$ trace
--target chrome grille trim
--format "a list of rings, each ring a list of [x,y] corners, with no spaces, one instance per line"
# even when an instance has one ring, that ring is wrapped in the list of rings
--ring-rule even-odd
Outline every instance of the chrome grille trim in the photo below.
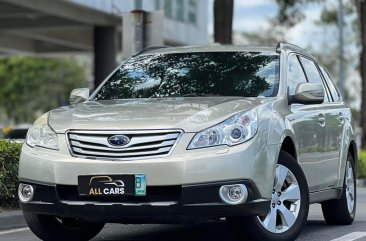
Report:
[[[124,151],[122,150],[126,148],[112,148],[106,147],[96,146],[85,144],[81,143],[83,142],[75,141],[71,140],[71,145],[75,147],[79,147],[82,148],[99,150],[104,151],[113,151],[111,152],[120,151]],[[140,147],[132,147],[128,148],[128,152],[130,150],[139,150],[153,148],[163,147],[170,146],[174,145],[175,141],[176,140],[172,140],[168,141],[165,141],[159,144],[142,146]]]
[[[100,152],[90,151],[86,151],[80,148],[73,148],[74,152],[83,154],[84,155],[92,156],[111,157],[122,157],[135,156],[139,156],[155,154],[159,154],[169,152],[169,149],[170,151],[171,147],[166,147],[164,148],[159,148],[158,150],[150,151],[145,151],[139,152],[133,155],[131,152],[129,153],[124,152],[126,153],[121,152],[117,153]]]
[[[87,135],[83,136],[75,134],[69,134],[69,139],[72,140],[98,144],[107,146],[111,148],[113,148],[124,149],[137,144],[160,141],[161,140],[172,140],[177,139],[180,133],[176,133],[172,134],[168,134],[152,136],[144,137],[136,137],[132,138],[130,142],[126,145],[121,147],[117,147],[109,144],[107,138],[110,135],[105,135],[101,134],[100,136],[91,136]],[[125,134],[123,133],[117,133],[120,134]]]
[[[76,157],[80,157],[84,158],[93,159],[122,160],[129,160],[144,159],[167,156],[171,153],[183,133],[183,131],[179,129],[174,129],[170,130],[150,130],[122,131],[84,130],[69,130],[66,134],[67,143],[71,154]],[[114,135],[127,135],[132,139],[127,145],[119,147],[109,144],[108,138]]]

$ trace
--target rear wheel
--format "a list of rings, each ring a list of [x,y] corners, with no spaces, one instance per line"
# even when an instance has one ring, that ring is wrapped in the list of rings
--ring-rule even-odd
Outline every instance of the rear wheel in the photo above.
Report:
[[[26,212],[23,212],[26,221],[29,227],[34,234],[42,240],[47,241],[63,241],[67,240],[72,241],[86,241],[91,239],[97,235],[101,231],[105,224],[97,223],[92,223],[81,220],[77,218],[60,218],[53,216],[43,215]]]
[[[285,152],[281,152],[279,158],[276,170],[270,210],[268,214],[263,216],[249,217],[242,217],[228,218],[228,223],[236,234],[240,240],[256,240],[265,241],[269,240],[292,241],[299,235],[307,221],[309,206],[309,198],[307,182],[304,174],[300,166],[292,156]]]
[[[356,207],[356,181],[354,169],[354,164],[352,156],[349,153],[346,164],[345,176],[343,184],[343,189],[342,194],[340,199],[326,201],[322,203],[323,216],[328,224],[339,225],[349,225],[353,223],[355,217]]]

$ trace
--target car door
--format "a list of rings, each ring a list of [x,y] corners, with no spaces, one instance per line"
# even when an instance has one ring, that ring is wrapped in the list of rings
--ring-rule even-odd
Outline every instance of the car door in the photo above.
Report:
[[[318,190],[323,187],[324,180],[322,171],[326,168],[322,167],[322,162],[326,153],[324,147],[325,146],[326,124],[324,113],[324,109],[322,104],[311,104],[307,105],[294,103],[289,106],[291,114],[287,116],[288,119],[291,123],[294,129],[296,141],[297,141],[298,155],[298,160],[306,176],[310,191]],[[296,86],[300,83],[309,82],[307,75],[305,75],[304,70],[299,60],[299,56],[292,54],[289,55],[287,76],[288,94],[290,97],[295,94]]]
[[[327,88],[328,87],[332,97],[332,101],[328,104],[328,114],[326,117],[326,121],[329,123],[327,127],[327,146],[329,154],[332,159],[333,164],[331,168],[334,172],[333,174],[334,178],[334,186],[336,184],[342,174],[340,174],[339,170],[341,159],[341,152],[340,148],[341,146],[343,129],[344,123],[345,107],[341,100],[341,98],[329,74],[323,67],[319,66],[319,68],[324,79]]]
[[[335,134],[339,130],[334,130],[334,109],[330,106],[332,106],[331,102],[325,100],[323,104],[319,105],[319,116],[324,120],[325,118],[325,123],[321,124],[322,128],[322,132],[317,133],[322,136],[320,137],[322,141],[318,143],[317,153],[313,155],[319,155],[319,160],[311,167],[307,167],[314,171],[314,176],[311,178],[316,178],[318,182],[316,186],[314,186],[314,190],[320,190],[329,188],[333,187],[337,182],[337,158],[335,154],[335,148],[330,146],[331,142],[331,133]],[[327,87],[324,83],[322,76],[316,64],[311,60],[305,57],[301,57],[300,59],[304,68],[305,72],[308,77],[309,82],[318,83],[322,84],[324,89],[324,93],[327,93]],[[310,166],[312,162],[309,161]]]

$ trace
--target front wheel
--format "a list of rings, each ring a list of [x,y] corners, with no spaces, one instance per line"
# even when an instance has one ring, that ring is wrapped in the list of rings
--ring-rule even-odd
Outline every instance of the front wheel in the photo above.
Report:
[[[86,241],[91,239],[97,235],[101,231],[105,224],[99,223],[92,223],[88,222],[75,218],[60,218],[53,216],[43,215],[26,212],[23,212],[26,222],[33,233],[42,240],[47,241]]]
[[[238,217],[228,218],[228,223],[240,240],[256,240],[265,241],[269,240],[292,241],[299,235],[306,223],[309,209],[309,193],[306,179],[304,174],[296,159],[287,153],[281,151],[276,169],[270,210],[268,214],[264,216],[248,217]]]

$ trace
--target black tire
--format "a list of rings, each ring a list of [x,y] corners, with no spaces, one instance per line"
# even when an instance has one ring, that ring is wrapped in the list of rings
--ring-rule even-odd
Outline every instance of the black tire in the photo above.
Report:
[[[306,224],[309,210],[309,194],[307,182],[304,174],[301,168],[294,157],[289,154],[285,152],[281,151],[279,157],[278,163],[284,166],[290,170],[294,175],[297,180],[300,191],[300,201],[301,199],[300,207],[296,221],[293,224],[289,229],[281,233],[276,233],[268,231],[260,222],[257,216],[251,217],[235,217],[227,218],[229,226],[240,240],[272,241],[274,240],[281,241],[292,241],[296,239],[303,229]]]
[[[101,231],[105,224],[99,223],[91,223],[83,221],[73,218],[66,218],[60,219],[53,216],[43,215],[26,212],[23,212],[26,222],[31,230],[36,236],[42,240],[47,241],[86,241],[91,239],[97,235]]]
[[[353,158],[351,154],[348,154],[347,161],[351,164],[353,172],[354,199],[353,211],[350,213],[348,209],[347,200],[346,172],[345,173],[345,178],[344,178],[342,194],[340,199],[326,201],[321,204],[324,218],[327,223],[331,225],[348,225],[352,224],[355,218],[357,200],[356,177]],[[346,168],[347,170],[347,163]]]

